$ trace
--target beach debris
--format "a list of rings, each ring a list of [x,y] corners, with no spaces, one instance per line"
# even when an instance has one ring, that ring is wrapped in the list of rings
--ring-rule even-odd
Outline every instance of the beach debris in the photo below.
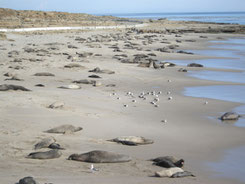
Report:
[[[58,88],[65,89],[81,89],[81,86],[73,84],[68,84],[70,85],[66,85],[58,87]]]
[[[149,144],[153,144],[154,142],[153,140],[147,139],[141,136],[120,136],[122,137],[118,137],[111,140],[108,140],[108,141],[120,143],[124,145],[135,146]]]
[[[73,154],[68,157],[68,160],[73,160],[82,162],[97,163],[113,163],[128,162],[132,160],[130,156],[120,154],[104,151],[99,150],[95,150],[93,151],[81,154]]]
[[[27,177],[25,177],[19,180],[18,184],[38,184],[34,179],[33,177],[29,176]]]
[[[186,66],[188,67],[205,67],[203,65],[196,63],[191,63]]]
[[[63,108],[65,104],[65,103],[61,101],[56,101],[58,102],[55,102],[49,105],[48,108],[54,109]]]
[[[35,73],[34,76],[56,76],[54,74],[47,72],[42,72],[38,73]]]
[[[55,149],[52,150],[44,152],[33,152],[28,155],[27,158],[36,159],[50,159],[59,158],[62,154],[59,150]]]
[[[241,116],[238,114],[234,112],[227,112],[220,117],[220,118],[222,121],[231,120],[238,120]]]
[[[32,91],[22,86],[16,85],[7,84],[3,84],[1,85],[0,86],[0,91],[7,91],[11,90],[18,91],[18,90],[23,91]]]
[[[44,132],[49,133],[53,133],[64,134],[68,133],[75,132],[79,131],[83,129],[82,127],[76,127],[72,125],[63,125],[56,127],[48,130]]]

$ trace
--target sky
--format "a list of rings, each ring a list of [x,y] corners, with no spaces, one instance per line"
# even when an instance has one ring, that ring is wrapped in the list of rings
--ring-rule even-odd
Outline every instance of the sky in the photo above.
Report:
[[[0,8],[9,8],[19,10],[31,10],[54,11],[59,11],[75,13],[105,14],[124,13],[158,13],[181,12],[216,12],[239,11],[245,11],[245,0],[0,0]]]

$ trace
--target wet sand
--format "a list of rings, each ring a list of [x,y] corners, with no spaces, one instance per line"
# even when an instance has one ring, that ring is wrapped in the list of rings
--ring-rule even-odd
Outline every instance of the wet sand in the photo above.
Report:
[[[163,69],[143,68],[139,67],[135,64],[122,63],[113,57],[117,54],[126,54],[131,61],[135,54],[157,54],[153,58],[159,60],[177,60],[206,59],[212,57],[208,56],[180,54],[175,51],[198,48],[203,49],[207,47],[209,40],[215,40],[218,36],[227,37],[233,37],[233,35],[219,34],[182,34],[180,39],[184,42],[176,43],[176,34],[164,34],[147,33],[139,34],[122,30],[104,30],[98,31],[48,34],[7,34],[8,40],[1,41],[1,61],[0,76],[1,84],[12,84],[21,85],[33,91],[28,92],[14,91],[0,92],[1,101],[0,114],[0,132],[1,164],[0,169],[1,183],[15,183],[25,176],[32,176],[40,183],[93,183],[186,183],[190,184],[209,183],[225,184],[232,183],[243,183],[233,179],[219,178],[213,178],[214,173],[205,163],[217,161],[223,155],[224,150],[244,145],[244,129],[223,125],[207,117],[219,117],[221,112],[226,112],[241,104],[237,103],[208,99],[208,105],[204,104],[207,99],[183,96],[182,91],[188,86],[230,85],[234,83],[203,80],[193,78],[177,70],[183,66],[168,67]],[[99,149],[129,155],[133,158],[132,162],[116,164],[94,164],[100,171],[92,173],[89,168],[91,164],[66,160],[70,154],[87,152]],[[185,169],[194,173],[196,177],[192,177],[177,179],[152,177],[155,171],[159,171],[163,169],[152,164],[149,159],[166,155],[171,155],[185,159]],[[34,144],[42,138],[53,136],[58,142],[66,148],[60,158],[51,160],[34,160],[25,158],[33,149]],[[71,84],[73,80],[88,79],[88,76],[94,74],[87,71],[97,68],[113,70],[116,74],[98,74],[103,78],[95,80],[101,81],[102,85],[98,87],[82,84],[79,90],[60,89],[59,86]],[[154,144],[138,146],[126,146],[105,141],[122,135],[138,135],[154,140]],[[60,135],[43,133],[46,130],[62,124],[70,124],[83,127],[82,132]],[[158,108],[149,103],[154,99],[149,95],[145,101],[137,97],[142,91],[146,92],[150,91],[163,92],[159,96]],[[63,101],[66,105],[61,109],[50,109],[46,107],[56,101]],[[5,81],[7,71],[15,74],[24,81]],[[162,53],[155,49],[177,44],[178,48],[170,49],[171,53]],[[56,75],[53,77],[38,77],[33,75],[38,72],[49,72]],[[75,38],[83,38],[89,40],[88,36],[101,41],[92,43],[80,42]],[[138,49],[124,49],[129,37]],[[85,67],[82,68],[64,68],[64,64],[77,63]],[[92,52],[93,56],[85,58],[80,58],[77,53]],[[132,98],[125,95],[128,91],[133,92],[136,98],[136,103],[132,103]],[[147,41],[150,35],[154,41],[150,44],[143,45],[141,41]],[[119,40],[104,41],[103,36],[115,37]],[[112,46],[116,43],[122,52],[113,52]],[[9,58],[8,53],[16,49],[20,53]],[[24,48],[32,48],[36,50],[46,50],[39,52],[26,52]],[[191,43],[183,41],[191,39],[197,40]],[[105,87],[109,84],[115,84],[117,87]],[[45,87],[38,87],[34,85],[42,83]],[[206,39],[200,38],[200,35],[206,35]],[[21,62],[14,61],[17,57]],[[14,69],[17,65],[20,69]],[[173,100],[167,100],[171,96]],[[69,48],[68,45],[76,46]],[[161,43],[162,41],[171,43]],[[161,122],[166,119],[166,123]]]

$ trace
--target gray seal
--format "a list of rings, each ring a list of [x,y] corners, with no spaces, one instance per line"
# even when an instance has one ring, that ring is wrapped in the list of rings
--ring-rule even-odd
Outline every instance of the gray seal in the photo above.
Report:
[[[30,153],[27,157],[27,158],[38,159],[50,159],[59,158],[62,154],[59,150],[55,149],[53,150],[52,150],[44,152],[36,152]]]
[[[115,153],[104,151],[96,150],[94,151],[93,151],[81,154],[73,154],[69,156],[68,160],[72,160],[84,162],[97,163],[113,163],[128,162],[132,160],[130,156]]]

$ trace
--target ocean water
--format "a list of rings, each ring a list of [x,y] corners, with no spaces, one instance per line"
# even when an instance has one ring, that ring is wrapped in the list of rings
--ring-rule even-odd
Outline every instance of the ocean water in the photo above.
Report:
[[[111,14],[111,15],[124,18],[128,18],[147,19],[157,19],[166,18],[170,20],[192,21],[208,22],[223,23],[238,24],[245,25],[245,12],[200,12],[198,13],[144,13],[124,14]]]

